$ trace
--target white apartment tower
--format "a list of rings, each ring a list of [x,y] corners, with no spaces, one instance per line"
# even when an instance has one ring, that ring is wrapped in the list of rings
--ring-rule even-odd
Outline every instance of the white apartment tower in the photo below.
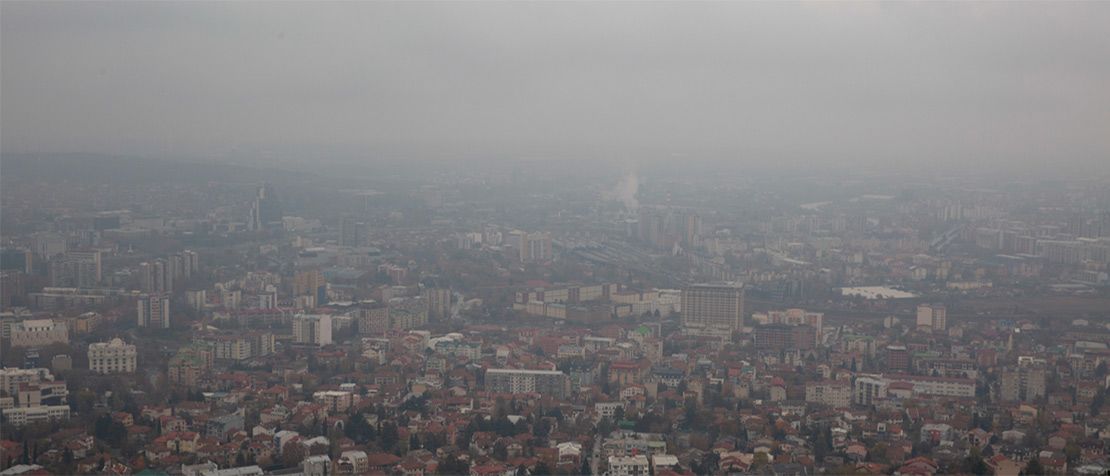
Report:
[[[293,328],[294,342],[301,344],[311,344],[321,346],[331,345],[332,341],[332,317],[326,314],[320,315],[309,315],[301,314],[293,317]]]

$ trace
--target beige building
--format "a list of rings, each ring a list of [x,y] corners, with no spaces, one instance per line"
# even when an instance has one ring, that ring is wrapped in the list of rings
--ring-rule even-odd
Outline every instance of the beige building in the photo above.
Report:
[[[134,373],[136,368],[137,354],[136,346],[129,344],[118,338],[114,338],[110,342],[89,344],[88,354],[90,371],[103,374],[116,373]]]
[[[325,406],[330,413],[344,413],[355,404],[359,401],[358,397],[351,392],[334,390],[327,391],[318,391],[313,394],[313,398],[314,402]]]
[[[606,474],[613,476],[648,476],[650,473],[650,464],[647,456],[643,455],[635,455],[633,456],[610,456],[607,461],[609,470]]]
[[[1001,372],[999,395],[1003,401],[1012,402],[1020,401],[1032,402],[1044,397],[1046,392],[1046,372],[1045,365],[1040,362],[1029,361],[1020,363],[1017,367],[1007,368]]]
[[[332,344],[332,316],[324,314],[322,315],[311,315],[299,314],[293,318],[293,328],[294,342],[298,344],[310,344],[324,346]]]
[[[67,325],[48,319],[31,319],[13,323],[11,330],[11,347],[36,347],[59,343],[65,344],[69,342]]]
[[[45,406],[17,407],[1,410],[5,420],[14,427],[20,427],[28,424],[69,419],[70,413],[70,407],[67,405],[49,405]]]
[[[730,282],[707,284],[695,284],[687,287],[683,292],[681,305],[683,326],[690,328],[712,328],[727,329],[734,332],[742,328],[744,324],[744,289],[742,283]]]
[[[942,305],[921,304],[917,307],[916,326],[918,330],[929,332],[945,332],[947,327],[946,308]]]
[[[18,368],[4,368],[0,370],[0,391],[4,392],[9,396],[16,396],[21,384],[33,384],[41,382],[53,382],[54,378],[49,369],[43,368],[24,369]]]
[[[852,392],[852,386],[850,382],[844,381],[829,380],[827,381],[806,382],[805,393],[805,400],[809,403],[815,403],[836,408],[849,406],[851,402]]]

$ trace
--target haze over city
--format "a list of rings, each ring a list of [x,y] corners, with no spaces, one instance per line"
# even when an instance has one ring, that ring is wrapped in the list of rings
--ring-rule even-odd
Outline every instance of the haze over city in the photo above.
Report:
[[[507,158],[515,159],[666,160],[677,154],[693,161],[845,167],[923,168],[956,165],[1046,171],[1105,172],[1110,142],[1110,30],[1110,7],[1104,2],[1062,2],[1049,8],[1035,2],[927,3],[655,3],[215,2],[3,2],[3,151],[8,152],[88,153],[148,157],[297,162]]]
[[[0,476],[81,475],[188,476],[529,476],[1110,475],[1110,2],[50,2],[0,1]]]

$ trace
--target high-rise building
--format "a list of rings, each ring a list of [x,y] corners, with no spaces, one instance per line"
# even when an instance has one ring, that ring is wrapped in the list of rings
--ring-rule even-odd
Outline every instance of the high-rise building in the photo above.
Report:
[[[864,375],[856,378],[853,382],[852,403],[870,406],[887,397],[888,385],[890,384],[879,376],[870,376]]]
[[[170,299],[168,295],[162,294],[148,294],[140,297],[137,301],[137,323],[139,327],[170,328]]]
[[[116,373],[132,373],[136,371],[137,350],[135,345],[129,344],[118,338],[114,338],[106,343],[94,343],[89,345],[88,352],[89,367],[92,372],[103,374]]]
[[[79,287],[84,288],[95,287],[100,283],[102,276],[101,252],[96,250],[88,251],[71,251],[55,256],[49,260],[49,275],[52,287]]]
[[[5,248],[0,250],[0,269],[7,271],[14,270],[29,274],[34,273],[34,254],[31,250],[23,249]]]
[[[442,288],[425,288],[422,293],[424,300],[427,305],[427,315],[429,321],[438,321],[446,319],[450,317],[451,300],[451,290]]]
[[[47,260],[57,255],[66,253],[68,247],[68,243],[65,236],[55,233],[43,232],[45,233],[37,233],[33,236],[32,245],[32,249],[42,260]]]
[[[1016,401],[1032,402],[1045,396],[1046,388],[1046,366],[1043,361],[1035,359],[1025,359],[1016,366],[1005,369],[1001,372],[1000,385],[1000,396],[1003,401],[1011,402]]]
[[[416,297],[414,298],[395,298],[390,300],[389,305],[389,315],[391,328],[395,330],[408,330],[420,328],[426,326],[428,322],[428,305],[422,297]]]
[[[768,324],[755,327],[753,339],[756,349],[779,350],[805,350],[814,348],[816,339],[816,332],[813,327],[806,325]]]
[[[697,214],[690,212],[683,215],[683,241],[688,245],[695,245],[700,242],[702,218]]]
[[[379,306],[377,307],[364,307],[359,309],[358,322],[358,331],[360,335],[383,335],[391,328],[390,309],[388,306]]]
[[[553,259],[552,242],[550,233],[533,233],[515,232],[519,243],[518,252],[520,261],[525,262],[548,261]]]
[[[907,371],[910,367],[910,355],[908,349],[903,345],[889,345],[886,349],[886,361],[888,370]]]
[[[294,342],[301,344],[308,344],[322,346],[330,345],[332,342],[332,320],[331,315],[324,314],[318,315],[312,315],[300,314],[293,317],[293,330]]]
[[[327,303],[326,281],[322,273],[319,269],[310,269],[296,272],[294,276],[292,292],[294,296],[313,296],[315,303],[320,304]]]
[[[178,282],[182,281],[187,278],[187,268],[183,254],[172,254],[165,259],[166,263],[166,274],[171,277],[173,281]]]
[[[369,224],[347,217],[340,219],[339,242],[339,246],[355,247],[370,245]]]
[[[139,268],[139,287],[143,292],[152,293],[165,293],[172,292],[174,287],[174,279],[172,267],[168,265],[166,260],[160,258],[152,261],[140,263]]]
[[[538,393],[556,398],[564,398],[567,393],[568,383],[566,375],[561,371],[528,370],[510,369],[488,369],[485,374],[485,386],[488,391],[502,393]]]
[[[946,308],[942,305],[921,304],[917,307],[916,326],[918,330],[930,332],[945,332],[947,327]]]
[[[186,291],[186,301],[189,307],[200,312],[207,304],[207,294],[206,290],[198,290],[194,291]]]
[[[183,258],[185,267],[184,270],[184,277],[187,279],[198,273],[200,269],[199,253],[192,250],[185,250],[180,253]]]
[[[26,284],[25,275],[22,271],[16,270],[2,270],[0,273],[0,309],[5,309],[23,302],[26,297]]]
[[[273,228],[279,228],[283,227],[282,220],[282,212],[273,191],[273,187],[269,184],[263,184],[258,188],[256,196],[251,209],[248,225],[248,229],[252,231],[264,231]]]
[[[138,287],[141,291],[148,292],[156,292],[155,288],[155,280],[153,266],[151,262],[141,262],[138,267]]]
[[[689,286],[683,290],[681,307],[683,326],[694,328],[716,328],[727,329],[734,332],[744,326],[744,289],[742,284],[733,282],[723,282],[721,283],[697,284]]]
[[[765,313],[756,313],[752,315],[753,321],[759,324],[785,324],[793,326],[802,325],[807,325],[815,328],[815,339],[818,344],[820,342],[823,325],[823,313],[815,312],[809,312],[802,309],[794,309],[769,311]]]

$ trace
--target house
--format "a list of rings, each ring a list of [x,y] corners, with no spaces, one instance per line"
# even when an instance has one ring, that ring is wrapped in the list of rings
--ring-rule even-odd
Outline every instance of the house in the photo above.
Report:
[[[1024,468],[1024,463],[1020,463],[1012,460],[1004,455],[999,454],[985,460],[986,465],[991,471],[994,476],[1018,476]]]

